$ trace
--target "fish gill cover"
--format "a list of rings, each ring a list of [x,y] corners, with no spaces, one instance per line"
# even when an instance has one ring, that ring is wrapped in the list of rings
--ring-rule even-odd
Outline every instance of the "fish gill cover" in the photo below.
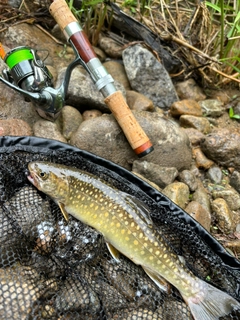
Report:
[[[140,319],[189,320],[193,318],[189,309],[176,288],[172,286],[169,293],[161,291],[142,269],[124,256],[120,256],[120,263],[116,262],[109,253],[101,234],[70,216],[67,224],[58,206],[47,196],[39,191],[30,184],[26,177],[28,163],[34,161],[48,161],[76,167],[99,177],[121,191],[128,193],[148,205],[155,226],[175,253],[183,258],[188,268],[198,277],[218,288],[240,301],[240,263],[226,252],[218,242],[214,239],[195,221],[166,197],[126,170],[110,162],[89,153],[58,142],[33,137],[2,137],[0,141],[0,285],[0,319],[75,319],[93,320],[122,319],[131,320]],[[220,319],[240,319],[239,311],[233,311],[230,315]]]

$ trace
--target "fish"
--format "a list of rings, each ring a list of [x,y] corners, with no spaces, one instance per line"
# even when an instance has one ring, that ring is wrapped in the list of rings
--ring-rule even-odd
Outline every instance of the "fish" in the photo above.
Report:
[[[216,320],[240,309],[240,303],[230,295],[194,275],[184,262],[174,251],[155,227],[152,221],[149,208],[145,204],[135,197],[117,189],[97,176],[76,168],[49,162],[36,161],[28,163],[28,179],[37,189],[46,194],[58,204],[65,219],[69,220],[69,214],[100,232],[104,238],[111,255],[118,261],[121,253],[136,264],[141,266],[147,274],[162,291],[164,287],[164,281],[177,288],[190,310],[194,320]]]

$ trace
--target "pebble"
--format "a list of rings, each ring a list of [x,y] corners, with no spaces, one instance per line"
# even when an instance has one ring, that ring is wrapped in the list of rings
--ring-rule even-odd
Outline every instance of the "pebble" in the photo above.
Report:
[[[130,109],[138,111],[146,111],[153,112],[155,108],[154,107],[152,100],[151,100],[142,94],[132,90],[127,90],[126,93],[126,100],[128,105]],[[158,107],[157,109],[159,109]]]
[[[40,137],[48,139],[52,139],[67,143],[67,141],[63,136],[59,130],[57,124],[46,120],[39,120],[34,124],[33,129],[34,135]]]
[[[169,198],[176,204],[182,208],[184,209],[188,203],[189,201],[189,196],[190,194],[189,189],[187,185],[181,182],[174,182],[170,184],[163,189],[162,192],[164,194]]]
[[[194,157],[197,168],[209,169],[214,163],[212,160],[208,159],[202,151],[200,147],[194,147],[193,149],[192,147],[193,157]]]
[[[229,182],[232,187],[234,187],[237,192],[240,193],[240,172],[235,170],[235,172],[234,170],[230,177],[230,182]]]
[[[211,212],[211,208],[210,201],[207,191],[204,187],[201,181],[199,179],[198,182],[198,187],[195,192],[194,192],[192,197],[192,201],[195,201],[201,204],[205,210],[210,213]]]
[[[197,116],[202,116],[202,110],[198,102],[194,100],[184,99],[186,100],[177,101],[172,104],[170,108],[170,112],[172,116],[190,115]]]
[[[198,117],[190,115],[181,115],[180,120],[180,125],[183,127],[194,128],[203,133],[206,134],[210,132],[211,132],[211,127],[210,123],[207,118],[202,117]]]
[[[64,137],[68,140],[71,138],[72,134],[76,131],[83,120],[83,118],[80,112],[75,108],[71,106],[64,106],[62,109],[62,133]]]
[[[211,215],[199,202],[195,201],[191,201],[184,210],[188,213],[196,220],[208,231],[210,231],[211,221]]]
[[[220,184],[222,180],[223,176],[222,170],[218,167],[218,166],[214,165],[210,167],[207,172],[207,176],[213,183]]]
[[[213,190],[212,195],[214,199],[219,198],[223,198],[226,202],[231,210],[238,210],[240,207],[240,194],[233,188],[229,185],[227,183],[222,189],[218,190]]]
[[[84,121],[94,118],[102,116],[102,112],[96,109],[91,109],[93,110],[88,110],[84,111],[82,115],[83,121]]]
[[[212,209],[216,216],[218,223],[219,228],[226,234],[234,232],[236,228],[236,224],[234,222],[233,215],[227,203],[224,199],[220,198],[215,198],[217,199],[213,200],[211,205],[212,207]]]
[[[153,163],[147,161],[135,160],[133,164],[132,170],[142,175],[159,186],[161,188],[163,188],[174,181],[178,174],[178,170],[176,168],[172,167],[163,167]]]
[[[201,141],[204,137],[204,134],[196,129],[192,128],[183,128],[186,134],[187,134],[192,145],[193,146],[199,146]]]
[[[119,43],[112,39],[108,37],[106,37],[100,34],[99,39],[99,43],[98,41],[99,46],[107,55],[108,56],[112,58],[116,58],[117,59],[122,57],[123,48],[122,47]]]
[[[9,135],[14,136],[30,136],[33,134],[33,130],[32,129],[27,122],[24,121],[20,119],[7,119],[5,120],[0,120],[0,136],[5,136]]]
[[[115,80],[120,83],[124,86],[125,90],[131,90],[131,87],[124,67],[123,64],[113,60],[109,60],[111,61],[106,61],[103,65],[109,73],[113,78]]]
[[[202,89],[198,86],[194,79],[188,79],[188,80],[181,82],[177,83],[175,86],[175,88],[179,97],[180,100],[187,99],[198,101],[206,99],[206,95],[204,94]]]
[[[224,106],[223,108],[223,104],[221,101],[213,99],[205,99],[207,100],[199,101],[199,104],[202,110],[202,112],[205,116],[216,117],[220,117],[225,111]]]
[[[210,159],[214,161],[218,164],[228,168],[228,167],[232,167],[236,169],[236,170],[240,170],[240,133],[222,128],[224,129],[216,129],[211,133],[204,137],[204,138],[201,142],[201,148],[204,153]]]
[[[198,183],[195,175],[189,170],[183,170],[183,171],[179,173],[178,177],[179,181],[185,183],[189,188],[192,192],[196,190],[198,186]]]

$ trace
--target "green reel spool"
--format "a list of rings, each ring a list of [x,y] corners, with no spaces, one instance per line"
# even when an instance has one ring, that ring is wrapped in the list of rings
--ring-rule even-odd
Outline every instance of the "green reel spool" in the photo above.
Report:
[[[7,53],[6,58],[5,56],[5,61],[9,68],[11,69],[15,66],[23,61],[29,60],[33,60],[34,58],[30,48],[29,47],[21,46],[23,47],[18,47],[14,49]]]

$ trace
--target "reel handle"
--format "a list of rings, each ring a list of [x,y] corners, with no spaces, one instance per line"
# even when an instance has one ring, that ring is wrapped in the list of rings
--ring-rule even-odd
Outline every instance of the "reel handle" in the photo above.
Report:
[[[58,24],[68,40],[74,45],[76,50],[88,69],[90,74],[95,81],[99,91],[101,91],[105,98],[105,102],[108,106],[124,133],[129,143],[136,154],[140,157],[142,157],[153,151],[153,147],[148,137],[139,124],[127,104],[121,92],[116,90],[113,84],[113,80],[101,63],[98,59],[86,35],[75,17],[70,10],[67,4],[64,0],[54,0],[49,9],[51,14]]]

